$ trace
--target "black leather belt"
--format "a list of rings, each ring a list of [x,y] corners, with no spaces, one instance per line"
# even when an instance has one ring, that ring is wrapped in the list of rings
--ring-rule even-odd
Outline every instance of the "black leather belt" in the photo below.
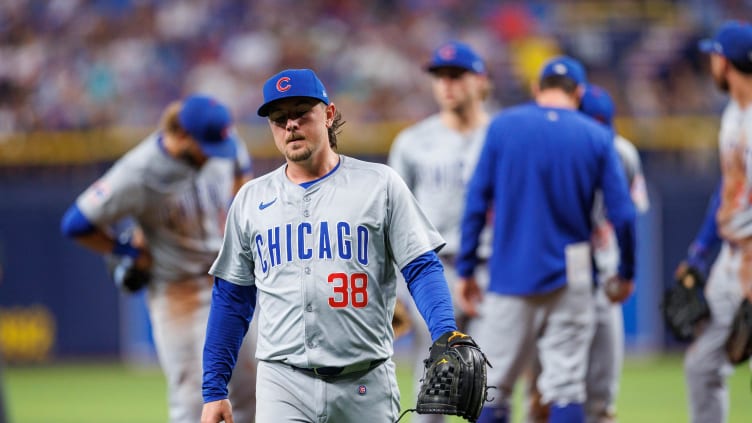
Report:
[[[293,369],[319,377],[334,377],[360,371],[369,371],[384,363],[388,359],[380,359],[367,362],[363,362],[341,367],[329,367],[307,368],[303,368],[291,365],[290,365]]]
[[[452,266],[454,266],[455,265],[457,256],[454,254],[440,254],[439,257],[441,260],[447,263]],[[483,257],[478,257],[477,265],[478,264],[486,264],[488,260],[487,258]]]

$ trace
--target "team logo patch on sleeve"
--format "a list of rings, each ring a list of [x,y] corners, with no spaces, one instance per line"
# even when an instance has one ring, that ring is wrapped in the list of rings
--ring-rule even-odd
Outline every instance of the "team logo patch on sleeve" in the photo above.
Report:
[[[111,189],[108,183],[101,179],[93,183],[87,190],[83,198],[83,201],[89,204],[93,205],[97,205],[101,204],[108,199],[111,195]]]
[[[359,385],[358,388],[358,394],[361,395],[365,395],[367,391],[367,389],[365,385]]]

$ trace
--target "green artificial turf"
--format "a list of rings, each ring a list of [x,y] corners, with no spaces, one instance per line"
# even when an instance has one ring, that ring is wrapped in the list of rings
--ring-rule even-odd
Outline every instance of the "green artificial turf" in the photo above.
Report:
[[[7,367],[4,372],[6,401],[12,423],[163,423],[167,421],[165,386],[162,375],[157,368],[134,368],[112,363],[81,363],[26,367]],[[625,365],[618,405],[619,423],[671,423],[688,421],[685,403],[685,389],[680,356],[672,355],[652,358],[629,358]],[[750,389],[750,371],[747,365],[738,366],[730,381],[732,407],[728,423],[752,423],[752,393]],[[401,389],[403,408],[412,406],[414,402],[411,386],[410,364],[405,361],[398,361],[398,377]],[[514,415],[514,422],[521,422],[521,417],[518,409]],[[401,422],[411,421],[409,413]],[[460,422],[465,420],[453,418],[449,422]]]

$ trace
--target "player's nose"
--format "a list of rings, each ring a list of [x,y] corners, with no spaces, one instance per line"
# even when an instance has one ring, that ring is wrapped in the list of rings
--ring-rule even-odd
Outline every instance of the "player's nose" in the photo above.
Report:
[[[298,118],[296,118],[288,117],[287,122],[285,127],[287,131],[292,132],[299,128],[299,123]]]

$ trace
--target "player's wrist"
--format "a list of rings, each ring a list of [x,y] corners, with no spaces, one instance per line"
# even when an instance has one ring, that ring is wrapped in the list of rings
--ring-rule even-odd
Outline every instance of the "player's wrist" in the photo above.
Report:
[[[689,246],[688,250],[688,254],[686,260],[687,266],[695,268],[704,273],[707,266],[707,262],[706,258],[708,254],[708,250],[702,243],[695,241]]]
[[[703,258],[707,255],[708,251],[707,247],[703,243],[698,241],[693,241],[688,248],[688,258]]]
[[[112,254],[119,256],[125,256],[129,257],[135,261],[140,256],[141,250],[134,246],[129,242],[115,241],[112,251]]]

